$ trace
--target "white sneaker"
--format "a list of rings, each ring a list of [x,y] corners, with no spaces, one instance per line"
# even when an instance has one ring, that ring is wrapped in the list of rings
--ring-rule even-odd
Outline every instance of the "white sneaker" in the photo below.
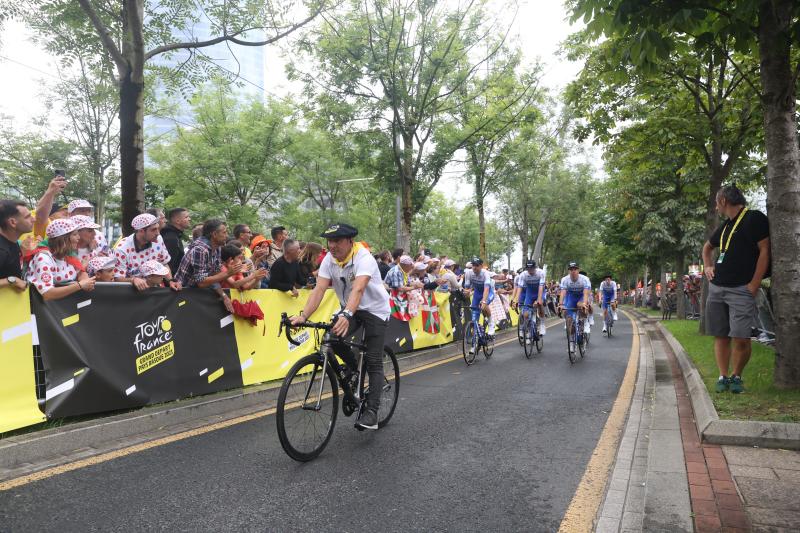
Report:
[[[590,333],[591,325],[588,323],[586,323],[584,327],[584,333]]]
[[[542,337],[546,335],[546,326],[543,320],[540,325],[540,334]]]
[[[602,329],[602,332],[605,332],[603,333],[607,332],[607,328],[605,324]]]
[[[575,353],[576,349],[576,346],[574,342],[570,342],[569,349],[571,353]]]
[[[475,347],[470,347],[468,351],[469,355],[474,354],[475,349],[473,348]]]
[[[488,325],[487,332],[490,335],[494,335],[495,333],[495,326],[494,321],[490,321]]]
[[[615,311],[612,313],[614,321],[618,321],[618,316],[616,311]]]
[[[593,315],[589,315],[588,320],[588,322],[587,320],[589,326],[593,326],[594,324],[594,317]]]

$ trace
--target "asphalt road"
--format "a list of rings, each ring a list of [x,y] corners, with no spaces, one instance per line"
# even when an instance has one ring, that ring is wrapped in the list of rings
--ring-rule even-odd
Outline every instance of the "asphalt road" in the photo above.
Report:
[[[549,327],[543,353],[528,361],[516,340],[497,348],[491,360],[480,358],[471,368],[459,360],[408,375],[401,382],[401,399],[391,424],[377,432],[354,431],[351,419],[339,416],[333,438],[321,456],[311,463],[299,464],[285,456],[278,440],[273,415],[49,478],[0,493],[0,531],[424,531],[556,531],[599,438],[625,371],[631,344],[631,323],[621,315],[613,339],[602,338],[598,319],[586,358],[571,366],[567,360],[563,326]]]

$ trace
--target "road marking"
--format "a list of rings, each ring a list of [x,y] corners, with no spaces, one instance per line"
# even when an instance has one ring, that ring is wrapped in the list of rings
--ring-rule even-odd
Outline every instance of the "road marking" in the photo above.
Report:
[[[559,533],[575,532],[584,533],[593,530],[596,515],[605,493],[605,488],[614,462],[619,441],[624,428],[634,389],[638,369],[639,353],[639,342],[638,327],[635,321],[627,312],[621,310],[629,319],[633,328],[631,350],[627,367],[617,396],[602,432],[581,480],[560,525]]]
[[[206,425],[200,427],[106,453],[42,470],[38,472],[0,482],[0,492],[16,488],[31,483],[76,470],[99,464],[144,451],[160,446],[183,440],[254,420],[274,414],[277,409],[273,407],[262,411]],[[459,354],[401,372],[400,376],[405,376],[451,362],[463,357]],[[509,339],[495,343],[495,347],[514,342],[519,342],[515,335]]]

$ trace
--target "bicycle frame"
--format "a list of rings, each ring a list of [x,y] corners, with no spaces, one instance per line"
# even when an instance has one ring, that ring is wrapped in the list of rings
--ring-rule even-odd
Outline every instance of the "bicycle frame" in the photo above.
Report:
[[[528,314],[526,318],[528,331],[534,331],[538,334],[538,328],[536,325],[538,315],[538,311],[537,306],[524,304],[522,305],[523,313],[524,317],[527,310]]]
[[[478,342],[477,346],[480,347],[486,344],[485,333],[483,325],[480,322],[481,311],[480,307],[474,306],[470,306],[471,312],[471,321],[475,323],[476,329],[476,333],[478,337]]]

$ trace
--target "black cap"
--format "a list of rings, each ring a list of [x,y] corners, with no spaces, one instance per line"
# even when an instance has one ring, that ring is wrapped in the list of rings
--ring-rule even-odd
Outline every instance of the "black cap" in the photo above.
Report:
[[[578,263],[573,261],[568,264],[568,269],[576,268],[580,268],[579,267]]]
[[[55,213],[63,209],[66,209],[66,206],[62,206],[54,203],[50,211],[50,216],[51,216]]]
[[[534,260],[531,259],[526,261],[526,269],[535,268],[537,267],[537,264],[535,260]]]
[[[603,279],[608,278],[612,278],[612,274],[610,273],[606,273],[603,277]]]
[[[320,236],[320,237],[328,239],[337,238],[353,238],[358,235],[358,229],[348,224],[342,223],[337,223],[329,226]]]
[[[478,258],[477,256],[472,258],[471,262],[473,266],[477,265],[481,265],[483,264],[483,260],[479,257]]]

